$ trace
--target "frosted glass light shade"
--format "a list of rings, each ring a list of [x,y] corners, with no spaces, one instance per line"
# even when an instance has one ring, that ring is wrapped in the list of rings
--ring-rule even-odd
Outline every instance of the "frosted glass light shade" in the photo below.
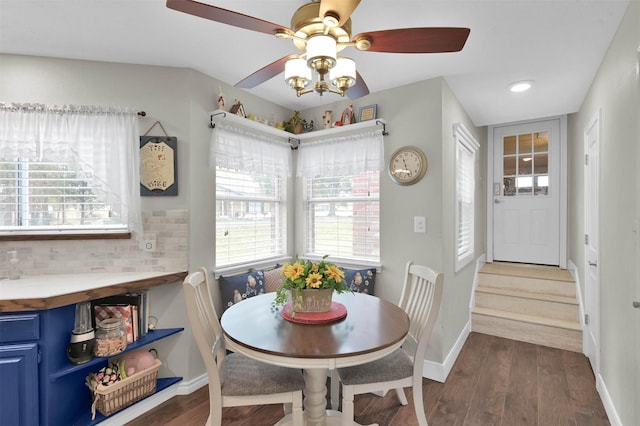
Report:
[[[292,78],[303,79],[307,81],[311,81],[311,70],[307,66],[306,61],[300,58],[295,58],[293,59],[289,59],[285,64],[285,81],[288,81]]]
[[[314,36],[308,39],[306,44],[307,62],[311,62],[316,59],[325,58],[331,58],[335,62],[337,44],[335,39],[328,36],[320,35],[318,36]]]
[[[335,80],[340,78],[344,78],[352,80],[352,84],[356,79],[356,66],[355,61],[350,58],[342,57],[338,57],[335,67],[330,70],[330,80],[335,84]]]

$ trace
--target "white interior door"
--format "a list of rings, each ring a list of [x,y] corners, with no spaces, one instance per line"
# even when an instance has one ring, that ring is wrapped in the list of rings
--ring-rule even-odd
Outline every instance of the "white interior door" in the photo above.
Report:
[[[599,228],[599,200],[600,196],[599,177],[599,154],[600,120],[598,113],[591,121],[585,130],[584,136],[585,152],[585,182],[584,189],[585,211],[585,257],[584,261],[585,273],[585,300],[584,309],[586,317],[584,329],[585,333],[584,349],[595,374],[599,374],[600,346],[600,301],[599,246],[600,235]]]
[[[549,120],[494,128],[493,155],[493,260],[552,265],[560,265],[560,203],[561,197],[560,160],[560,119]]]

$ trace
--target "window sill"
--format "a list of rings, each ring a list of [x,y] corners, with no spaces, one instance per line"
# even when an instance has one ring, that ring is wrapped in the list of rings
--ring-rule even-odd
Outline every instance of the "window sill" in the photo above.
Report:
[[[55,240],[93,240],[116,239],[131,239],[131,232],[113,232],[111,233],[83,233],[61,234],[8,234],[0,235],[0,241],[32,241]]]

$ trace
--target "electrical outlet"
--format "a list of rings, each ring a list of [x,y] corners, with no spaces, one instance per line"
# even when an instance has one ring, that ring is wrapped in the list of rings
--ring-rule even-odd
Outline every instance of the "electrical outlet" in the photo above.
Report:
[[[156,234],[154,233],[145,233],[141,242],[141,247],[143,251],[148,252],[152,252],[156,250],[157,246]]]
[[[425,233],[426,231],[426,217],[424,216],[414,216],[414,232],[417,233]]]
[[[144,240],[143,243],[143,251],[147,252],[151,252],[155,251],[156,247],[156,241],[154,240]]]

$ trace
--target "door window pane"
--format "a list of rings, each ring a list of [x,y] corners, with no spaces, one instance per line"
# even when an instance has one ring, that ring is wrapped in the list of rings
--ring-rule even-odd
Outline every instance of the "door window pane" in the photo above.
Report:
[[[548,172],[548,154],[544,153],[546,154],[539,154],[534,156],[534,174],[547,174]]]
[[[539,152],[548,152],[548,142],[549,136],[548,132],[537,132],[539,133],[534,133],[534,150],[536,153]]]
[[[532,151],[532,135],[530,134],[523,134],[518,136],[518,151],[520,154],[531,153]]]
[[[530,175],[532,170],[532,158],[529,154],[525,156],[519,156],[518,163],[518,175]]]
[[[549,132],[546,131],[507,136],[503,138],[503,196],[512,196],[548,195],[549,191],[548,182],[549,164]]]
[[[504,147],[503,148],[503,155],[512,155],[516,154],[516,136],[508,136],[504,138],[503,143]]]
[[[511,176],[516,174],[516,158],[514,157],[505,157],[503,163],[503,172],[504,176]]]

